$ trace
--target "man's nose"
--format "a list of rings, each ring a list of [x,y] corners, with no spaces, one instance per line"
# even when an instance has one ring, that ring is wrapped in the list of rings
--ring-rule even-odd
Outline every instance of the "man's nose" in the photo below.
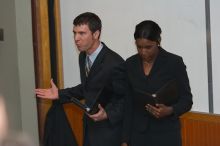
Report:
[[[77,41],[80,39],[80,36],[77,34],[74,35],[74,40]]]

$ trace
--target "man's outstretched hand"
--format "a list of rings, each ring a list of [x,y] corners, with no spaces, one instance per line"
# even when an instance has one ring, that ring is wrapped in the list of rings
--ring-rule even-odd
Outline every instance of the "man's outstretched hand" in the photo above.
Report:
[[[50,82],[51,84],[51,88],[45,89],[38,89],[40,88],[36,89],[35,88],[35,93],[37,96],[38,97],[45,99],[49,99],[53,100],[58,99],[58,89],[56,85],[54,83],[52,78]]]

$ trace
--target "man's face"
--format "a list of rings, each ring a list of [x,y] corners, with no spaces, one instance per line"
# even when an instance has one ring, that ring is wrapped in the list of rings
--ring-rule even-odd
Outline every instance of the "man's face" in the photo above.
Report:
[[[92,33],[90,30],[88,26],[89,25],[84,24],[82,25],[78,25],[73,27],[74,39],[75,43],[77,47],[80,52],[83,51],[89,52],[94,49],[94,45],[97,40],[98,39],[96,33],[98,32]]]

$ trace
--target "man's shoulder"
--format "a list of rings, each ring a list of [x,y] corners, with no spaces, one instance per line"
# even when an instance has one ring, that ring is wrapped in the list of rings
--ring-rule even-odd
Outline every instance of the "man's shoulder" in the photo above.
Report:
[[[124,60],[119,54],[108,47],[103,43],[103,51],[105,55],[105,59],[118,62],[124,62]]]

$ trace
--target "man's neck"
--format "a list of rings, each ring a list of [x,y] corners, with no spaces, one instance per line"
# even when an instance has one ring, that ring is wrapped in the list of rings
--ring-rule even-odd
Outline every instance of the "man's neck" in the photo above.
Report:
[[[96,50],[99,46],[101,42],[100,41],[96,41],[96,43],[95,41],[91,48],[86,51],[86,54],[90,55],[94,52],[96,51]]]

